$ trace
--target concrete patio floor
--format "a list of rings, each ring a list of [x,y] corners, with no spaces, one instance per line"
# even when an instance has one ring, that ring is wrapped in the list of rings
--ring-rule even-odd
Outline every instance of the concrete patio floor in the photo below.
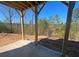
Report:
[[[38,44],[39,45],[35,45],[35,43],[30,41],[25,40],[22,40],[18,41],[14,43],[1,47],[0,48],[0,57],[57,57],[61,56],[61,53],[47,48]]]

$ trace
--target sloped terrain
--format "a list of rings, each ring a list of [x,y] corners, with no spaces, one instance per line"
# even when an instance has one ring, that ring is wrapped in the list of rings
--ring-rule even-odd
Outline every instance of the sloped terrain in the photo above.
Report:
[[[62,47],[63,39],[60,39],[56,40],[45,38],[47,39],[41,39],[38,43],[44,46],[53,50],[60,51],[61,53]],[[69,41],[68,41],[67,54],[69,56],[75,57],[79,57],[79,42]]]
[[[0,47],[5,45],[10,44],[19,40],[22,40],[21,34],[17,34],[7,33],[0,33]],[[26,33],[25,38],[25,40],[33,40],[34,42],[35,38],[35,35],[27,35]],[[40,36],[37,38],[42,39],[40,38],[45,38],[47,36]]]

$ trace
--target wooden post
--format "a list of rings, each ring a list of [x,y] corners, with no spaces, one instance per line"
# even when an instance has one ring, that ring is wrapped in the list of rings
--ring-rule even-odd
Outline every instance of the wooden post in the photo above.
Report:
[[[37,11],[38,13],[37,5],[35,5],[35,42],[37,42],[38,38],[38,16]]]
[[[67,50],[67,44],[69,35],[70,29],[72,18],[72,14],[75,3],[74,1],[70,1],[69,4],[67,16],[66,26],[64,38],[63,42],[62,51],[62,56],[66,56]]]
[[[24,39],[24,15],[23,11],[20,11],[21,19],[20,18],[21,22],[21,27],[22,39]]]
[[[45,5],[47,3],[44,3],[44,4],[39,11],[38,13],[37,3],[36,5],[35,3],[35,12],[34,10],[35,14],[35,42],[39,41],[38,40],[38,15]]]

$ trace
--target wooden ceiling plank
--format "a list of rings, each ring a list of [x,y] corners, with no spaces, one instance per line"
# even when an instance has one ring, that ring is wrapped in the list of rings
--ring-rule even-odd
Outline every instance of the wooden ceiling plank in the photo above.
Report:
[[[15,2],[21,5],[26,9],[28,8],[26,4],[25,4],[23,0],[23,2],[21,1],[17,1]]]
[[[35,12],[35,9],[34,11],[35,7],[32,3],[27,1],[27,2],[31,7],[32,11]]]
[[[31,2],[27,1],[28,4],[32,6],[30,7],[34,7],[34,6]]]
[[[1,1],[0,2],[0,3],[12,8],[14,8],[20,10],[21,10],[21,9],[12,5],[12,4]]]
[[[35,10],[34,11],[35,8],[35,3],[39,4],[37,5],[41,4],[36,1],[37,2],[31,1],[0,1],[0,3],[1,3],[10,7],[20,10],[24,10],[28,8],[31,8],[34,12]]]
[[[17,2],[8,1],[8,3],[15,5],[17,7],[21,8],[22,10],[26,9],[21,5],[16,3]]]
[[[37,6],[39,4],[36,0],[35,3]]]

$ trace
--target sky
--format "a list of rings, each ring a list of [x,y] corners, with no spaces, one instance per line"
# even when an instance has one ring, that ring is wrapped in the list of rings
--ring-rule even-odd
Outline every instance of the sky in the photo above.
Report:
[[[66,22],[67,12],[68,9],[67,6],[60,2],[52,1],[48,2],[47,2],[43,9],[41,11],[39,15],[38,16],[38,20],[43,19],[41,18],[46,18],[48,21],[52,15],[53,16],[58,15],[60,18],[61,22]],[[0,4],[0,21],[5,22],[7,22],[5,17],[8,16],[8,11],[7,13],[8,7],[2,4]],[[32,10],[31,9],[27,9],[29,10],[26,10],[26,15],[25,13],[24,19],[25,23],[29,23],[30,20],[34,19],[34,14]],[[13,19],[13,23],[19,23],[20,21],[20,15],[15,11],[17,10],[12,9],[12,12],[14,12],[14,14],[12,18]],[[76,2],[74,9],[79,7],[79,2]],[[33,20],[33,22],[34,22],[34,21]]]

